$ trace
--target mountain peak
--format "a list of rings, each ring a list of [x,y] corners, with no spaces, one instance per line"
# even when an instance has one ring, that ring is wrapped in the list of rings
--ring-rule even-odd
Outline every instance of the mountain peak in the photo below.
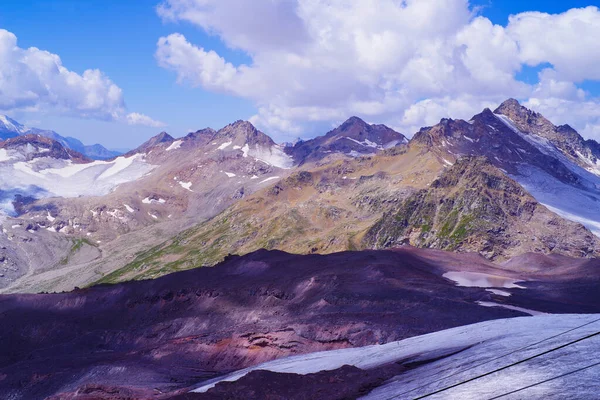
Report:
[[[361,126],[365,126],[368,125],[365,121],[360,118],[356,116],[351,116],[353,117],[348,118],[345,122],[341,124],[339,128],[343,130],[344,130],[351,126],[357,125]]]
[[[26,133],[28,129],[23,125],[11,118],[5,115],[0,114],[0,139],[3,140],[21,135]]]
[[[256,128],[251,122],[243,120],[239,120],[226,126],[218,131],[216,135],[225,137],[234,140],[239,138],[242,141],[251,145],[255,144],[264,145],[268,147],[275,145],[275,142],[267,135]]]
[[[126,152],[126,156],[132,155],[138,153],[143,153],[158,145],[162,143],[172,143],[175,139],[170,135],[164,131],[154,136],[145,142],[137,148],[127,153]]]
[[[292,155],[298,164],[302,164],[308,161],[318,161],[332,154],[343,154],[347,156],[355,157],[363,155],[372,155],[378,152],[407,142],[405,136],[382,124],[376,125],[370,125],[358,117],[352,116],[339,126],[323,136],[319,136],[309,140],[297,142],[293,147],[287,147],[286,152]]]
[[[166,132],[164,131],[162,132],[150,139],[151,140],[155,140],[156,143],[160,143],[174,141],[175,139],[170,135]]]
[[[501,114],[509,116],[512,114],[520,114],[531,113],[531,111],[525,107],[520,104],[519,101],[513,98],[509,98],[502,103],[500,105],[494,112],[496,114]]]
[[[185,138],[185,139],[190,140],[198,140],[202,139],[202,140],[207,142],[211,140],[216,133],[217,132],[213,129],[209,127],[203,129],[188,133]]]

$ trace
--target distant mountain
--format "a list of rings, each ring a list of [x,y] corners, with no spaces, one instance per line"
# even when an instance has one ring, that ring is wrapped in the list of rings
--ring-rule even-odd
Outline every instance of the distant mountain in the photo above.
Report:
[[[207,128],[191,133],[180,139],[175,139],[166,132],[162,132],[147,141],[137,148],[127,153],[128,155],[145,153],[149,155],[152,150],[158,150],[152,153],[151,158],[168,151],[181,149],[191,150],[201,148],[207,149],[206,154],[218,150],[225,154],[236,153],[245,158],[252,158],[274,167],[286,169],[293,167],[293,159],[284,152],[283,146],[276,144],[269,136],[255,128],[250,122],[239,120],[217,131]]]
[[[4,140],[23,135],[32,134],[47,137],[60,143],[65,147],[76,151],[92,159],[103,160],[114,158],[122,154],[121,152],[113,151],[107,149],[99,144],[89,145],[85,145],[77,139],[72,137],[64,137],[53,131],[27,127],[12,119],[4,115],[0,115],[0,140]]]
[[[11,159],[18,160],[32,161],[37,158],[44,157],[59,160],[69,160],[75,163],[85,163],[93,161],[80,153],[65,146],[54,139],[36,134],[27,134],[15,137],[6,140],[0,143],[0,149],[4,149],[4,159],[1,161],[7,161]]]
[[[408,142],[405,136],[384,125],[372,125],[368,124],[358,117],[351,117],[340,126],[324,135],[305,141],[298,141],[293,145],[289,145],[285,148],[286,152],[292,156],[297,164],[303,164],[307,162],[320,160],[332,154],[341,154],[352,157],[377,154],[380,151]]]
[[[18,122],[4,115],[0,115],[0,140],[4,140],[18,136],[22,134],[25,134],[28,129],[24,126]]]

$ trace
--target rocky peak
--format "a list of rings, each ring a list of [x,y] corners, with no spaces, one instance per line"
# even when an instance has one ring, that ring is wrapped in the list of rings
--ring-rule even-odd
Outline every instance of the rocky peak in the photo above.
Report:
[[[275,142],[267,135],[257,129],[248,121],[239,120],[228,125],[217,132],[215,137],[225,137],[242,145],[246,143],[250,145],[259,145],[269,147],[275,145]]]
[[[342,132],[350,132],[355,131],[364,132],[364,130],[368,129],[369,125],[365,121],[358,117],[352,116],[338,127],[337,129],[330,132],[328,134],[335,132],[337,133]]]
[[[542,115],[523,106],[516,99],[508,99],[499,106],[493,113],[503,115],[511,119],[520,131],[526,133],[531,133],[546,137],[550,131],[555,130],[555,126]]]
[[[167,132],[163,131],[149,140],[148,142],[150,142],[154,144],[155,145],[161,143],[166,143],[174,141],[175,139],[170,135]]]
[[[137,148],[127,153],[126,156],[129,156],[134,154],[146,152],[156,146],[163,143],[172,143],[175,139],[170,135],[166,132],[163,131],[157,135],[151,138],[145,142]]]
[[[569,125],[564,125],[556,126],[553,124],[541,114],[528,109],[520,105],[515,99],[509,99],[500,105],[494,112],[505,116],[511,119],[519,130],[524,133],[539,136],[548,140],[558,149],[573,161],[578,164],[584,167],[588,167],[590,163],[595,165],[597,159],[600,158],[600,153],[594,143],[584,140],[578,132]],[[580,159],[582,154],[585,160]]]
[[[519,101],[513,98],[509,98],[502,103],[500,105],[494,112],[497,113],[503,113],[503,111],[510,112],[525,112],[529,111],[525,107],[521,105]]]
[[[215,130],[209,127],[197,131],[188,133],[185,138],[189,140],[197,140],[201,139],[210,140],[216,134]]]
[[[372,125],[355,116],[350,118],[340,125],[323,136],[319,136],[313,139],[299,142],[292,147],[286,148],[286,152],[294,157],[297,163],[302,164],[308,161],[318,161],[332,154],[342,154],[354,156],[374,154],[385,149],[406,143],[407,140],[405,136],[382,124]]]

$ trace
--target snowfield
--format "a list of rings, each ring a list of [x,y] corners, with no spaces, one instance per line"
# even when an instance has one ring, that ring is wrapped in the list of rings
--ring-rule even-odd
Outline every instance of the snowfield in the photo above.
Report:
[[[561,182],[557,179],[543,171],[535,167],[523,165],[519,170],[519,175],[510,175],[511,178],[515,180],[527,190],[537,200],[553,212],[569,220],[581,223],[597,236],[600,236],[600,190],[591,188],[587,190],[581,189]],[[600,184],[600,178],[597,183]]]
[[[592,365],[590,368],[525,389],[508,398],[515,399],[527,398],[544,399],[594,399],[600,391],[600,382],[597,378],[600,373],[597,356],[600,351],[600,336],[595,336],[516,365],[512,364],[600,331],[600,315],[541,315],[533,317],[524,317],[491,321],[455,328],[386,344],[314,353],[275,360],[242,370],[202,384],[193,392],[205,392],[221,381],[235,381],[253,370],[260,370],[304,374],[336,369],[348,364],[364,369],[368,369],[403,360],[413,362],[432,360],[441,357],[438,361],[428,362],[393,378],[362,398],[376,400],[401,399],[414,399],[457,384],[458,386],[427,397],[431,399],[489,399]],[[506,366],[510,367],[483,377],[477,377]],[[476,378],[468,383],[459,383]]]
[[[245,158],[249,156],[273,166],[284,169],[292,168],[294,164],[293,158],[285,153],[280,145],[275,145],[268,148],[257,145],[250,147],[247,142],[241,149],[243,153],[243,157]]]
[[[59,197],[99,196],[107,194],[123,183],[137,180],[155,168],[144,160],[144,156],[139,154],[129,157],[119,157],[111,161],[98,161],[82,164],[76,164],[69,160],[60,160],[48,157],[38,158],[28,161],[21,152],[10,151],[0,154],[0,187],[9,189],[0,190],[0,212],[12,214],[14,211],[11,202],[15,195],[30,196],[36,198]]]

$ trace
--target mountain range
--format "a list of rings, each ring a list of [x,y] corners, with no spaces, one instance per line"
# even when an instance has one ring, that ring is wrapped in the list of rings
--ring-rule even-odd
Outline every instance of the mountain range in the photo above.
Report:
[[[598,260],[600,253],[600,144],[582,137],[568,125],[558,126],[510,98],[494,110],[487,109],[467,120],[447,118],[408,137],[392,129],[353,117],[321,136],[287,145],[278,144],[247,121],[237,121],[219,129],[205,128],[176,139],[164,131],[127,153],[100,160],[74,148],[66,138],[43,134],[3,117],[0,166],[0,319],[5,339],[0,346],[0,392],[2,397],[74,399],[177,398],[195,399],[232,398],[248,392],[262,398],[294,392],[298,398],[332,397],[343,398],[400,396],[411,387],[406,373],[422,381],[442,363],[459,369],[461,353],[468,359],[515,349],[520,338],[534,335],[526,316],[549,328],[589,321],[581,316],[562,317],[543,314],[600,312]],[[370,345],[395,344],[380,353]],[[473,392],[476,397],[491,390],[483,385]]]
[[[164,131],[124,155],[108,160],[91,160],[51,138],[23,135],[0,142],[0,164],[4,210],[14,215],[4,222],[4,259],[10,264],[0,285],[11,290],[61,290],[96,282],[117,282],[124,279],[156,277],[177,270],[216,264],[228,254],[244,254],[263,248],[301,253],[325,253],[406,245],[464,252],[477,252],[499,263],[527,252],[596,258],[600,250],[600,174],[597,142],[585,140],[569,126],[556,126],[511,98],[492,112],[488,108],[468,121],[443,119],[439,124],[421,129],[408,141],[404,135],[382,125],[371,125],[354,116],[325,135],[283,147],[248,122],[238,121],[218,130],[206,128],[176,139]]]
[[[47,130],[27,127],[5,115],[0,115],[0,141],[25,135],[40,135],[54,140],[60,143],[65,148],[76,151],[92,159],[99,160],[107,160],[118,156],[122,154],[121,152],[107,149],[103,146],[99,144],[85,145],[78,139],[71,137],[64,137],[51,130]]]

